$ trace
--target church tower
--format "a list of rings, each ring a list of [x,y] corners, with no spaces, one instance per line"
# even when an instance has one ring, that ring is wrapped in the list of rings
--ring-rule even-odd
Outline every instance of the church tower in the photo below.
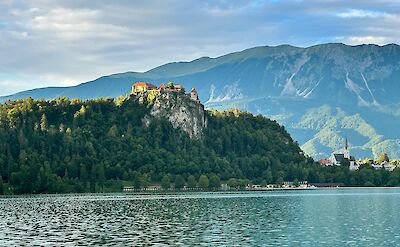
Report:
[[[350,159],[350,152],[349,150],[347,136],[345,139],[345,148],[343,154],[344,154],[344,158],[349,159]]]

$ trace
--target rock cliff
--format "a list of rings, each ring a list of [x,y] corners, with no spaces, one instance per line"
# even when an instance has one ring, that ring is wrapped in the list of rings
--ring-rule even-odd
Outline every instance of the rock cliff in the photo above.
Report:
[[[152,117],[159,118],[164,118],[171,122],[172,126],[175,128],[180,128],[188,134],[192,138],[199,138],[204,127],[206,127],[206,122],[204,110],[204,106],[200,102],[190,99],[190,97],[182,93],[172,92],[149,91],[147,92],[141,92],[131,96],[139,102],[147,105],[151,108],[150,112],[150,116],[146,116],[144,120],[147,124],[150,122]]]

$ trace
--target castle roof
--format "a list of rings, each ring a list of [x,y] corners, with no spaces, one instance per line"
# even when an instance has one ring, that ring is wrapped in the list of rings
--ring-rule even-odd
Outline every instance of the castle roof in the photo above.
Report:
[[[177,89],[183,89],[183,86],[179,85],[175,85],[174,88]]]
[[[196,92],[197,93],[196,89],[194,87],[193,89],[192,87],[191,92]]]
[[[158,87],[161,89],[166,89],[166,86],[163,84],[162,84]]]
[[[137,82],[135,83],[131,86],[138,87],[145,87],[152,88],[156,88],[156,86],[150,83],[142,82]]]

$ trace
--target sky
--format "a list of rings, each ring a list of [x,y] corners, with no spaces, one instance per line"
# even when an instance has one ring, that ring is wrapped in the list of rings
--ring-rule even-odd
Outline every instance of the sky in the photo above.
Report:
[[[142,72],[163,64],[176,61],[188,61],[204,56],[215,57],[256,46],[288,44],[302,47],[331,42],[340,42],[351,45],[400,43],[400,1],[396,0],[369,1],[365,0],[344,1],[326,0],[257,0],[253,1],[231,0],[202,1],[194,0],[126,0],[116,1],[89,0],[85,1],[71,0],[30,0],[24,1],[0,0],[0,95],[8,95],[19,91],[46,86],[69,86],[92,80],[104,75],[130,71]]]

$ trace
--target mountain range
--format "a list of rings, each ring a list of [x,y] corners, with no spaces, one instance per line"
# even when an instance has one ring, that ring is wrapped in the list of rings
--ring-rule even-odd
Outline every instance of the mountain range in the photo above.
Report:
[[[318,159],[329,156],[333,152],[343,148],[345,136],[349,140],[351,151],[357,158],[376,157],[382,152],[387,152],[390,158],[400,158],[400,119],[400,46],[392,44],[382,46],[374,45],[349,46],[344,44],[331,43],[302,48],[288,45],[256,47],[214,58],[204,57],[188,62],[176,62],[163,65],[142,73],[128,72],[106,76],[71,87],[52,87],[35,89],[1,97],[0,101],[30,97],[50,99],[62,96],[85,99],[104,97],[113,97],[128,94],[131,86],[135,81],[145,81],[157,84],[172,81],[188,88],[196,88],[204,105],[208,108],[226,109],[234,107],[257,114],[261,114],[276,120],[285,127],[306,153]]]

